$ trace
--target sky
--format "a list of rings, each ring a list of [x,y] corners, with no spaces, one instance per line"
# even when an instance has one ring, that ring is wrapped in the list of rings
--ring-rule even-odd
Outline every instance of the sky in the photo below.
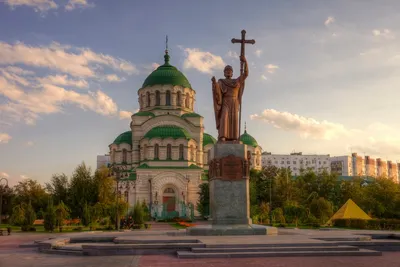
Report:
[[[223,67],[227,64],[234,66],[234,76],[239,70],[240,45],[231,43],[231,38],[239,38],[242,28],[247,31],[247,39],[256,39],[256,45],[246,45],[246,55],[250,72],[243,97],[242,126],[247,122],[247,130],[265,151],[285,155],[294,151],[312,154],[348,155],[353,152],[394,161],[400,160],[400,108],[398,104],[400,79],[400,2],[396,0],[339,0],[335,1],[299,0],[274,1],[268,0],[239,1],[235,0],[205,1],[59,0],[0,0],[0,176],[8,178],[10,185],[27,178],[35,179],[43,183],[56,173],[71,175],[75,167],[83,161],[94,169],[96,165],[96,156],[108,153],[108,146],[120,133],[129,130],[130,116],[139,108],[137,93],[146,77],[163,61],[166,34],[169,41],[170,63],[182,71],[196,91],[195,111],[205,117],[205,131],[216,136],[211,89],[211,77],[223,78]]]

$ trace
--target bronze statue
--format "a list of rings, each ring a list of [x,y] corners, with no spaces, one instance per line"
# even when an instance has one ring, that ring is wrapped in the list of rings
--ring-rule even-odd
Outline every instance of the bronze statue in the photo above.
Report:
[[[212,88],[216,123],[216,127],[218,130],[218,142],[234,141],[238,142],[240,134],[241,110],[241,105],[244,88],[244,82],[248,75],[248,66],[247,61],[244,55],[244,45],[247,43],[254,44],[255,40],[245,40],[245,32],[243,29],[242,34],[242,39],[232,39],[232,43],[241,43],[241,54],[240,58],[241,64],[241,69],[239,77],[232,80],[233,70],[231,66],[227,65],[224,70],[225,79],[219,79],[218,83],[213,75],[212,80]]]

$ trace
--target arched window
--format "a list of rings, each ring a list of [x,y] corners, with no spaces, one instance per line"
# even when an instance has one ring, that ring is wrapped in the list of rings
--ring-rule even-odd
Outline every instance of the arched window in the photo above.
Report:
[[[185,103],[185,107],[188,108],[189,108],[190,104],[190,96],[188,92],[186,95]]]
[[[144,160],[147,160],[147,147],[146,143],[143,147],[143,152]]]
[[[125,191],[124,194],[125,199],[126,203],[129,203],[129,195],[128,191]]]
[[[181,102],[182,96],[181,98],[181,93],[179,90],[177,93],[177,106],[181,106]]]
[[[166,106],[170,106],[171,104],[171,94],[169,90],[167,91],[166,92]]]
[[[184,146],[185,145],[181,144],[179,146],[179,160],[183,160],[184,158]]]
[[[172,148],[171,144],[168,144],[167,147],[167,159],[172,159]]]
[[[160,92],[158,91],[156,91],[156,106],[159,106],[160,104]]]
[[[159,159],[159,145],[157,144],[155,144],[154,149],[154,159]]]
[[[122,162],[125,163],[127,162],[127,151],[128,150],[124,149],[122,151]]]
[[[147,98],[146,96],[147,105],[145,106],[150,107],[151,100],[150,97],[150,92],[147,92],[146,94]]]

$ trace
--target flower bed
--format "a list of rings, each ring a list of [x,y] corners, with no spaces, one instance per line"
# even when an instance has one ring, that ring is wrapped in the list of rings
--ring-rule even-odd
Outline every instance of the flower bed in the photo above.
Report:
[[[190,227],[195,226],[195,224],[181,221],[182,222],[176,222],[180,225],[186,227]]]

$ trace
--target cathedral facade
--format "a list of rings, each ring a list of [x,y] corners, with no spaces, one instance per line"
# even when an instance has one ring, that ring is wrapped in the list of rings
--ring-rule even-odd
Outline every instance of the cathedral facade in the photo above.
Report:
[[[208,182],[208,163],[207,155],[209,150],[217,142],[214,137],[204,132],[204,117],[194,112],[196,92],[185,76],[175,67],[169,64],[170,58],[167,50],[164,57],[165,62],[148,76],[138,91],[138,101],[141,109],[131,117],[130,130],[119,135],[109,147],[111,165],[124,166],[125,170],[122,174],[123,180],[119,189],[120,193],[131,206],[138,202],[146,202],[149,206],[153,216],[159,216],[166,213],[173,213],[177,216],[181,216],[184,208],[190,204],[196,206],[198,201],[199,184]],[[239,138],[248,148],[252,154],[252,168],[261,169],[261,148],[253,137],[246,132]]]

